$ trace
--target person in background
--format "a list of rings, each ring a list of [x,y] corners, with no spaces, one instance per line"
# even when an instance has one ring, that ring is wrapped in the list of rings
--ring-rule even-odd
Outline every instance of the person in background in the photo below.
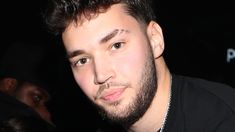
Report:
[[[4,53],[1,58],[0,65],[0,108],[1,106],[0,113],[0,120],[3,121],[15,115],[34,116],[34,117],[43,119],[46,123],[50,124],[52,128],[55,127],[52,120],[50,112],[46,103],[50,100],[50,96],[47,90],[47,85],[43,78],[43,69],[39,69],[45,64],[43,63],[44,59],[46,53],[41,45],[33,42],[18,41],[10,44]]]
[[[172,73],[165,62],[163,54],[165,46],[163,32],[160,25],[157,22],[151,6],[151,0],[73,0],[66,1],[62,0],[50,0],[47,9],[43,12],[44,16],[45,22],[51,32],[62,37],[63,42],[72,70],[75,80],[89,100],[96,106],[103,120],[107,120],[113,124],[119,124],[123,129],[123,131],[140,132],[235,132],[235,89],[227,85],[203,79],[179,75]],[[107,131],[115,131],[111,126]],[[98,131],[106,130],[101,128]]]

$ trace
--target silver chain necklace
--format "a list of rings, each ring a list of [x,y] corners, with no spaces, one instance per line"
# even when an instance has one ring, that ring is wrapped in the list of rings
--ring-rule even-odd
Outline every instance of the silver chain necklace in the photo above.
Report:
[[[168,99],[169,99],[167,106],[167,110],[164,117],[162,125],[160,129],[160,132],[163,132],[163,130],[165,126],[167,118],[169,111],[171,102],[171,98],[172,94],[171,96],[172,92],[172,87],[171,89],[172,85],[172,76],[170,76],[170,91]]]

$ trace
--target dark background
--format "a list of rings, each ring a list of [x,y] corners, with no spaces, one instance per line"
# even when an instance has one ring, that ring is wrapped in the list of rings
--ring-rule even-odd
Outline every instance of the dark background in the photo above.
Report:
[[[206,79],[226,83],[234,87],[235,87],[235,57],[228,62],[227,59],[228,53],[228,49],[232,49],[235,53],[235,47],[234,38],[235,34],[234,25],[234,10],[231,3],[225,1],[218,3],[214,1],[180,1],[174,2],[167,0],[159,0],[154,2],[155,11],[157,14],[158,22],[162,27],[165,38],[165,42],[166,48],[164,53],[165,59],[172,72],[179,74],[205,78]],[[86,128],[86,131],[93,131],[97,123],[99,123],[99,119],[94,109],[87,101],[77,85],[75,84],[67,61],[65,58],[63,47],[60,40],[47,33],[40,14],[45,5],[46,0],[35,1],[29,0],[20,1],[16,0],[6,2],[2,2],[1,15],[1,42],[0,53],[2,54],[7,47],[9,43],[15,40],[35,40],[47,47],[49,53],[45,71],[49,74],[48,81],[50,85],[50,89],[49,90],[52,96],[52,100],[50,105],[50,109],[53,115],[55,123],[59,129],[69,131],[74,131]],[[88,123],[89,128],[85,127]]]

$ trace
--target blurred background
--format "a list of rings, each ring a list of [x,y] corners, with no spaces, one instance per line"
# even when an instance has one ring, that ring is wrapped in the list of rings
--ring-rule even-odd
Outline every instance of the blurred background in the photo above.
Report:
[[[165,38],[165,50],[164,55],[167,63],[172,72],[179,74],[205,78],[206,79],[226,83],[234,87],[235,87],[235,45],[234,38],[235,34],[234,25],[235,21],[234,8],[231,3],[225,1],[218,3],[214,1],[210,2],[188,0],[187,2],[183,1],[179,1],[159,0],[154,2],[155,11],[157,15],[157,21],[162,27]],[[45,5],[46,0],[35,1],[29,0],[20,1],[16,0],[1,2],[3,8],[1,8],[1,37],[0,58],[10,42],[17,40],[30,40],[37,41],[47,48],[48,54],[47,60],[45,64],[45,69],[48,73],[47,80],[50,86],[49,90],[52,98],[50,105],[50,109],[53,115],[55,123],[59,129],[69,131],[79,130],[86,128],[86,131],[94,131],[96,124],[95,122],[99,122],[98,116],[92,106],[90,106],[88,102],[74,81],[67,61],[61,41],[48,33],[47,32],[40,14]],[[85,127],[88,123],[91,127],[88,128]]]

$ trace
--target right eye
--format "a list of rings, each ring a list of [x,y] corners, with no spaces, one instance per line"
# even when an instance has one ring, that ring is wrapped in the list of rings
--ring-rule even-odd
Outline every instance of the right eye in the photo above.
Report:
[[[123,48],[121,47],[125,44],[122,42],[116,42],[118,43],[114,43],[112,46],[112,50],[117,50],[121,48]]]
[[[78,59],[78,61],[76,61],[74,65],[76,66],[80,66],[84,65],[90,61],[91,60],[87,57],[83,57],[83,58]]]

